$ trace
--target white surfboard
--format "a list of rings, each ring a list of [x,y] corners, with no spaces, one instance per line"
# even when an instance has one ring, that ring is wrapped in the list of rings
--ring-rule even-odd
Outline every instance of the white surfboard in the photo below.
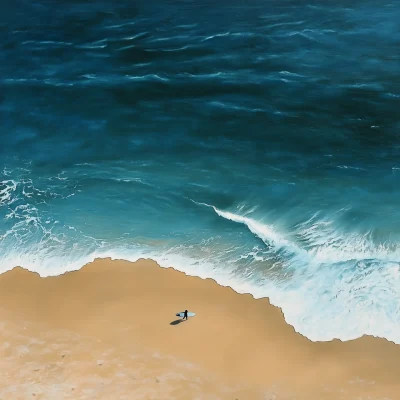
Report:
[[[184,317],[184,312],[178,312],[180,313],[176,313],[176,316],[180,317]],[[187,313],[188,317],[192,317],[196,315],[195,314],[194,312],[189,312]]]

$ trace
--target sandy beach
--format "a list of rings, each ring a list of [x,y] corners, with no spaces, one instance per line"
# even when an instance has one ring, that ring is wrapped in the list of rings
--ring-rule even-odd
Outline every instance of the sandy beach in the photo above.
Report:
[[[0,399],[203,399],[316,399],[400,399],[400,382],[398,378],[400,363],[400,347],[383,339],[366,337],[344,343],[339,341],[314,343],[297,333],[285,322],[282,312],[266,299],[255,300],[251,295],[236,294],[232,289],[219,286],[216,282],[188,276],[171,268],[160,268],[153,260],[140,260],[134,263],[101,259],[84,266],[81,270],[54,277],[43,277],[19,267],[0,275]],[[197,315],[183,323],[174,314],[186,308]]]

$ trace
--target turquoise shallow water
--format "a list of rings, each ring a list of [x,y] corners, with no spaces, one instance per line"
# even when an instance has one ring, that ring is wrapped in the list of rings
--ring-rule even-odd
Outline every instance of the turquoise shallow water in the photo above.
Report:
[[[286,1],[219,4],[187,1],[106,3],[77,1],[65,3],[19,1],[0,8],[0,131],[2,142],[0,149],[0,272],[20,265],[48,276],[79,268],[96,257],[125,258],[154,257],[162,266],[172,266],[193,275],[216,278],[219,283],[258,297],[270,296],[272,303],[282,307],[288,322],[312,340],[349,339],[367,333],[400,342],[399,206],[400,152],[398,111],[400,104],[400,8],[396,2],[325,2],[320,4]]]

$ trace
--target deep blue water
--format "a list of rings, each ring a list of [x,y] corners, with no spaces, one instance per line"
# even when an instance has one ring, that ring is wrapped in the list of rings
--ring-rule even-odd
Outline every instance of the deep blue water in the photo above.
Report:
[[[132,260],[145,256],[193,275],[212,277],[240,292],[249,292],[258,297],[269,296],[274,304],[282,307],[288,322],[312,340],[349,339],[368,333],[400,342],[400,115],[400,4],[395,1],[237,1],[223,2],[167,1],[109,2],[77,0],[66,2],[3,1],[0,6],[0,214],[0,272],[20,265],[48,276],[78,268],[95,257],[107,256]]]

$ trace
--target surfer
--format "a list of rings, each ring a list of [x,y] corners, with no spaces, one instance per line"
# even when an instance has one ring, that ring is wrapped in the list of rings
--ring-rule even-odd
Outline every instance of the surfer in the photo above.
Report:
[[[185,320],[186,319],[187,321],[188,317],[188,311],[186,310],[185,309],[184,314],[182,320]]]

